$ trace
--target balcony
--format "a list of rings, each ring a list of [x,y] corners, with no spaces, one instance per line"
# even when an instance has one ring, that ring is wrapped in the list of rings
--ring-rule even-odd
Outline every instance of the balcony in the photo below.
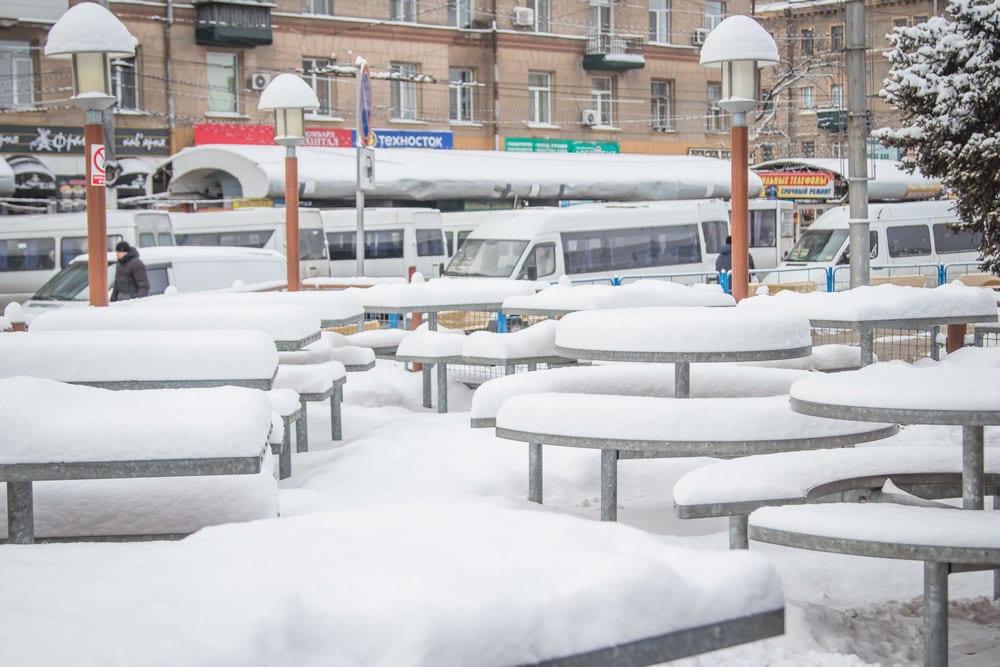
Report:
[[[645,67],[643,52],[643,36],[602,34],[590,35],[583,60],[583,69],[620,72]]]
[[[237,48],[252,48],[258,45],[271,45],[272,39],[270,13],[273,3],[253,0],[192,0],[197,9],[195,40],[197,45],[217,46]]]

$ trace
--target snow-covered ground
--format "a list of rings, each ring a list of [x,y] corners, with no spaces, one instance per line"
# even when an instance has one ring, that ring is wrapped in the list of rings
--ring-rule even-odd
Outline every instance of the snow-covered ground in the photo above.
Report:
[[[726,521],[675,519],[671,490],[681,474],[708,461],[691,459],[622,461],[619,476],[619,527],[599,523],[599,452],[555,447],[545,448],[545,505],[527,503],[527,444],[497,439],[491,429],[469,429],[471,390],[458,383],[451,385],[451,414],[438,414],[420,407],[421,377],[382,360],[372,371],[351,374],[345,388],[344,441],[328,441],[328,415],[321,409],[310,412],[310,452],[294,454],[294,475],[280,484],[281,519],[213,527],[178,543],[68,544],[0,547],[0,641],[9,664],[320,665],[494,664],[482,651],[492,637],[529,635],[536,628],[510,626],[510,614],[476,603],[501,590],[512,600],[528,599],[519,579],[507,580],[495,569],[518,566],[527,554],[585,559],[584,552],[566,553],[547,536],[571,519],[573,535],[622,541],[631,549],[650,549],[649,539],[664,545],[722,553],[728,549]],[[775,566],[783,583],[786,609],[786,635],[679,661],[680,665],[758,665],[809,667],[918,664],[921,656],[921,563],[837,556],[751,543],[751,553],[762,554]],[[992,580],[989,573],[951,575],[951,665],[1000,665],[1000,605],[991,602]],[[412,600],[413,581],[467,576],[469,563],[427,563],[426,555],[450,549],[420,542],[424,522],[458,528],[455,550],[475,547],[481,573],[465,582],[465,595]],[[959,446],[961,430],[949,427],[909,427],[883,444]],[[599,626],[588,613],[578,617],[547,616],[540,637],[594,632]],[[337,609],[328,596],[341,596],[354,633],[346,637],[337,614],[317,615],[315,609]],[[649,595],[634,594],[636,617],[612,617],[604,622],[633,624],[649,613]],[[399,553],[380,555],[379,546],[398,549],[400,534],[413,543],[414,561]],[[492,543],[489,536],[521,529],[523,544]],[[627,587],[596,566],[594,585]],[[987,446],[1000,446],[1000,429],[987,428]],[[665,606],[678,603],[659,592]]]

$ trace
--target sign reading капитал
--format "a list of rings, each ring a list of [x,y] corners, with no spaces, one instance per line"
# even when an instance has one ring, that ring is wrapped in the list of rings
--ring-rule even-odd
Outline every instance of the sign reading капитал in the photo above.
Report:
[[[85,150],[83,127],[77,126],[25,125],[0,125],[0,153],[11,153],[41,155],[83,155]],[[117,156],[133,156],[170,155],[169,134],[168,129],[115,128],[115,151]]]
[[[770,198],[791,199],[828,199],[834,197],[835,175],[829,172],[813,172],[761,171],[757,173],[763,183],[765,196]]]

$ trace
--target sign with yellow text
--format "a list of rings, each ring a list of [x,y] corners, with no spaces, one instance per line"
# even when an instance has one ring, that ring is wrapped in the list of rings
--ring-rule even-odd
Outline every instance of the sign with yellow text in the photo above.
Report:
[[[788,199],[827,199],[834,197],[835,176],[829,172],[789,172],[785,171],[777,172],[760,171],[756,173],[763,181],[765,197]]]

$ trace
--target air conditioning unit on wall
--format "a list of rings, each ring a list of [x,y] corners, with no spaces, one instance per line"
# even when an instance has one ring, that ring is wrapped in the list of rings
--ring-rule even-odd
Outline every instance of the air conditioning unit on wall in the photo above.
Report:
[[[598,111],[593,109],[586,109],[582,111],[582,124],[589,126],[594,126],[600,124],[600,115]]]
[[[251,90],[262,91],[270,82],[273,76],[269,73],[263,72],[255,72],[250,75],[248,82],[248,86]]]
[[[535,19],[534,10],[529,7],[524,7],[516,6],[514,9],[512,19],[512,24],[517,27],[533,27]]]
[[[696,46],[700,46],[704,44],[707,37],[710,32],[710,30],[706,28],[698,28],[693,31],[692,36],[692,44]]]

